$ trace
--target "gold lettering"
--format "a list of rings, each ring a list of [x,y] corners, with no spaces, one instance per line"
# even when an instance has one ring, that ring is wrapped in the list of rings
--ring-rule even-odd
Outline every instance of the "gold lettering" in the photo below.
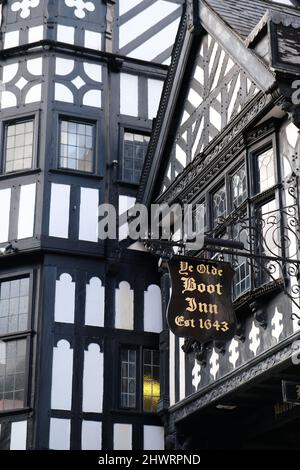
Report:
[[[187,275],[189,273],[185,272],[188,271],[188,263],[183,261],[180,262],[180,267],[179,274],[183,275]]]
[[[187,263],[189,262],[181,261],[180,263],[180,267],[179,274],[181,275],[188,276],[189,271],[191,274],[193,271],[193,266],[191,266]]]
[[[217,294],[221,296],[222,294],[222,288],[223,286],[219,283],[217,284],[216,285]]]
[[[175,324],[180,327],[183,327],[184,325],[184,321],[185,321],[183,316],[177,316],[175,319]]]
[[[209,294],[214,294],[215,292],[219,295],[221,296],[222,294],[222,287],[223,287],[220,283],[216,284],[217,285],[211,284],[207,285],[203,283],[199,283],[197,287],[198,291],[201,293],[207,292]]]
[[[214,304],[201,303],[201,302],[197,304],[195,298],[187,298],[185,299],[189,304],[186,310],[193,313],[197,310],[201,313],[216,315],[219,313],[218,309],[218,305]]]
[[[198,273],[203,274],[205,274],[207,271],[207,266],[206,266],[202,264],[200,265],[198,265],[197,268]]]
[[[207,287],[207,291],[210,295],[211,294],[215,293],[215,286],[213,285],[208,285]]]
[[[198,290],[200,293],[204,293],[206,290],[207,286],[203,283],[202,283],[198,285]]]
[[[195,328],[195,320],[193,319],[189,319],[191,320],[185,320],[185,327],[190,327]]]
[[[183,289],[182,293],[188,292],[186,291],[192,292],[196,290],[197,288],[196,282],[194,278],[190,277],[191,278],[181,278],[181,279],[183,282],[184,291]]]
[[[198,264],[196,269],[199,274],[205,274],[222,277],[223,275],[223,269],[218,269],[214,266],[202,264],[199,265]]]
[[[190,312],[195,312],[197,309],[197,304],[195,299],[193,298],[187,298],[185,299],[189,304],[189,306],[185,309]]]
[[[299,384],[296,388],[296,390],[297,398],[300,399],[300,386]]]
[[[209,313],[211,314],[215,314],[216,316],[219,312],[218,309],[218,305],[214,304],[209,304]]]
[[[208,307],[206,303],[199,303],[199,312],[202,313],[208,313]]]
[[[175,324],[180,327],[184,327],[189,328],[187,327],[195,328],[195,321],[194,319],[190,319],[186,320],[185,321],[184,316],[177,316],[175,319]]]

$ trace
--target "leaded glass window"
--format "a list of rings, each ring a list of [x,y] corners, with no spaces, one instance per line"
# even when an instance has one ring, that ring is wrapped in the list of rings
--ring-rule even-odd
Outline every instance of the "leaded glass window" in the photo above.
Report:
[[[226,216],[226,189],[225,185],[221,187],[213,194],[212,202],[213,204],[213,223],[214,227],[221,223],[222,218]]]
[[[29,278],[20,278],[22,279],[9,280],[0,283],[0,335],[5,335],[10,333],[24,331],[28,329],[29,289]]]
[[[159,399],[160,399],[160,365],[159,352],[154,350],[148,350],[144,350],[143,373],[143,407],[144,411],[151,412],[156,412]]]
[[[18,171],[31,169],[33,165],[34,131],[34,123],[33,119],[28,121],[21,121],[6,125],[5,154],[5,172],[9,173]]]
[[[238,257],[234,259],[235,278],[234,276],[233,291],[235,299],[250,289],[251,285],[250,270],[249,260],[245,257]],[[248,229],[244,228],[239,224],[235,224],[233,227],[233,240],[238,241],[243,243],[246,250],[249,249],[249,238]]]
[[[247,188],[246,169],[244,164],[231,178],[231,192],[232,208],[234,209],[241,205],[246,199],[247,197]]]
[[[5,341],[0,341],[0,411],[23,408],[25,403],[25,381],[27,340],[25,339],[17,340],[4,342]]]
[[[138,134],[126,131],[124,134],[123,153],[122,178],[126,182],[139,184],[140,180],[141,174],[150,138],[150,137],[146,135]]]
[[[207,230],[207,211],[206,204],[204,200],[202,200],[202,201],[196,204],[196,208],[194,212],[194,222],[193,227],[194,231],[198,234],[204,234]]]
[[[125,348],[121,350],[121,408],[136,408],[136,396],[137,374],[137,354],[136,350]]]
[[[21,278],[0,280],[0,411],[24,408],[26,405],[26,367],[28,339],[30,335],[29,319],[30,307],[30,276],[25,276]]]
[[[59,161],[59,167],[74,170],[85,172],[93,172],[94,162],[94,133],[95,125],[83,122],[67,120],[60,120]]]
[[[256,187],[258,193],[265,191],[271,188],[275,183],[274,157],[273,147],[270,149],[265,151],[261,153],[256,156],[257,160],[256,164],[257,166],[257,175],[254,175],[255,181],[257,186]]]

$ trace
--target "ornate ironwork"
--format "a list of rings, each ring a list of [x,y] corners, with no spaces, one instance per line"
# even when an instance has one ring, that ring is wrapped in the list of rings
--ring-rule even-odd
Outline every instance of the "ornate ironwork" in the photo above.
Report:
[[[229,234],[233,228],[239,227],[239,233],[247,233],[247,242],[243,250],[234,250],[222,249],[212,246],[204,248],[215,253],[224,258],[228,254],[233,267],[238,267],[241,258],[245,259],[251,271],[252,288],[256,288],[271,281],[279,287],[300,310],[300,259],[299,255],[300,237],[298,182],[298,178],[294,175],[289,181],[288,187],[284,188],[286,197],[291,201],[290,205],[264,211],[268,204],[263,205],[259,204],[250,218],[244,209],[238,210],[226,219],[219,220],[220,227]],[[213,232],[208,232],[206,236],[212,236]],[[300,318],[294,314],[293,319]]]

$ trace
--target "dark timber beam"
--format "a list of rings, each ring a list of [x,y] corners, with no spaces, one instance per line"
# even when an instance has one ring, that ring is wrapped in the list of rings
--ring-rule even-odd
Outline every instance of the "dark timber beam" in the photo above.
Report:
[[[213,10],[209,8],[205,1],[200,0],[200,19],[203,26],[224,48],[229,54],[251,77],[256,84],[265,92],[271,91],[275,86],[276,82],[275,77],[267,66],[258,57],[255,53],[248,49],[238,35],[233,32],[226,24]]]

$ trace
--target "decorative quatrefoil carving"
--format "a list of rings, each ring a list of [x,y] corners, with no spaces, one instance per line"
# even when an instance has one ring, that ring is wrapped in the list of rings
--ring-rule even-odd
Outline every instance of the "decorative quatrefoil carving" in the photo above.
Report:
[[[21,10],[20,15],[21,18],[25,19],[29,17],[31,8],[35,8],[39,5],[40,1],[41,0],[23,0],[15,2],[14,2],[11,7],[12,12],[17,12]]]
[[[75,7],[75,11],[74,12],[75,16],[81,19],[83,19],[86,15],[85,9],[86,10],[92,13],[95,9],[95,5],[91,2],[90,1],[86,2],[83,0],[65,0],[65,3],[67,7]]]

